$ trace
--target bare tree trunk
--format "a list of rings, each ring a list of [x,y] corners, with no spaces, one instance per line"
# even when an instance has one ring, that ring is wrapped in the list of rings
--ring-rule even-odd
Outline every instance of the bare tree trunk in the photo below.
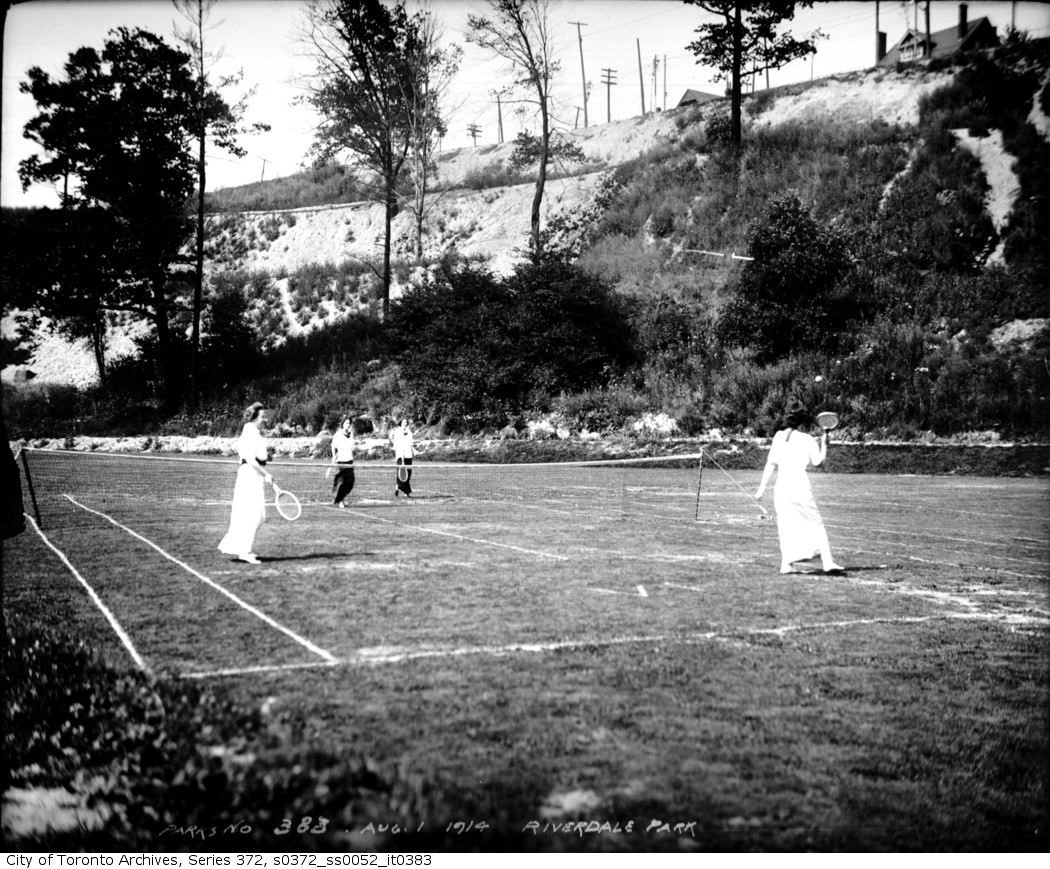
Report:
[[[544,192],[550,148],[550,126],[547,99],[540,99],[541,123],[541,136],[542,142],[537,177],[531,211],[531,240],[534,255],[539,257],[542,253],[540,214]]]
[[[201,94],[201,129],[199,141],[199,181],[197,211],[195,272],[194,277],[191,342],[190,353],[190,390],[189,403],[191,411],[197,409],[199,397],[198,388],[199,365],[200,327],[202,309],[205,224],[204,220],[205,210],[205,194],[206,172],[205,162],[206,140],[204,133],[203,94]]]
[[[104,386],[106,382],[105,357],[105,325],[104,321],[92,328],[91,340],[92,348],[98,371],[99,383]]]
[[[158,361],[162,382],[164,410],[171,411],[177,409],[179,392],[173,356],[172,339],[164,290],[164,277],[155,277],[152,284],[154,326],[157,334],[157,343]]]
[[[386,187],[384,244],[383,251],[383,283],[382,314],[385,322],[389,314],[390,301],[392,221],[396,211],[396,194],[393,178],[388,178]]]
[[[742,139],[741,100],[742,32],[741,9],[740,3],[736,2],[734,12],[733,40],[731,111],[731,141],[736,145],[741,145]]]

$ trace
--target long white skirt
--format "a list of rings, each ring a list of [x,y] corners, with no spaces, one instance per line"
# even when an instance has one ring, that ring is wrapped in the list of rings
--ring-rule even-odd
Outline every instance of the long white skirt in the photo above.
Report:
[[[238,470],[233,496],[229,529],[218,545],[218,549],[225,554],[236,555],[247,554],[253,552],[254,540],[258,530],[265,520],[265,495],[263,478],[251,465],[241,464]]]
[[[810,559],[828,550],[828,538],[807,476],[797,478],[779,479],[774,491],[774,503],[782,561],[786,563]]]

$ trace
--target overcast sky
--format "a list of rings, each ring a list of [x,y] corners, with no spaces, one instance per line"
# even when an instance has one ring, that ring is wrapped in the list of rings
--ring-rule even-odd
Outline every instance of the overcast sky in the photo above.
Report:
[[[686,47],[699,24],[713,19],[699,8],[671,0],[552,0],[551,15],[563,69],[559,75],[557,119],[565,128],[583,124],[580,35],[586,79],[593,85],[587,112],[590,125],[606,122],[606,97],[603,70],[615,70],[616,85],[610,91],[612,120],[620,120],[640,114],[643,87],[645,105],[673,108],[687,87],[718,93],[725,87],[713,81],[714,70],[699,66]],[[303,167],[315,126],[310,108],[294,103],[311,68],[298,35],[303,18],[304,0],[218,0],[211,17],[210,49],[223,51],[216,72],[245,71],[244,86],[257,88],[248,104],[247,121],[266,121],[271,132],[241,138],[248,155],[238,160],[218,152],[208,164],[209,189],[227,187],[296,173]],[[111,29],[121,26],[143,27],[173,42],[174,26],[183,24],[170,0],[28,0],[11,7],[5,20],[3,63],[3,129],[0,201],[3,205],[56,205],[58,193],[47,185],[35,185],[23,193],[17,177],[17,163],[33,152],[33,145],[22,137],[23,126],[35,113],[35,103],[17,90],[28,68],[38,66],[59,79],[67,56],[81,46],[101,47]],[[504,65],[466,42],[467,13],[484,14],[485,0],[429,0],[448,40],[464,46],[464,60],[450,99],[451,119],[444,149],[472,146],[468,125],[480,126],[479,145],[497,142],[497,108],[492,92],[508,78]],[[811,60],[799,61],[770,75],[772,86],[873,66],[876,2],[834,2],[799,10],[790,30],[803,37],[819,27],[828,37]],[[1033,36],[1050,36],[1050,5],[1044,3],[975,2],[967,4],[970,21],[986,15],[1002,34],[1013,23]],[[878,3],[879,23],[891,48],[915,20],[914,2]],[[958,21],[958,2],[932,2],[931,29],[940,30]],[[507,141],[533,122],[504,104],[503,127]],[[234,103],[242,92],[227,91],[227,100]],[[919,11],[919,28],[924,28],[924,15]]]

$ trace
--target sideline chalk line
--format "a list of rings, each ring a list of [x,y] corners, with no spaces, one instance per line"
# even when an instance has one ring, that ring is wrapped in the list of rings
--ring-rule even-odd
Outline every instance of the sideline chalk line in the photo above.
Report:
[[[115,526],[148,545],[169,560],[231,600],[239,606],[295,641],[330,664],[336,661],[334,656],[279,623],[269,616],[184,562],[174,557],[152,541],[117,521],[106,514],[81,504],[69,494],[63,495],[72,503],[82,509],[105,519]]]
[[[45,544],[53,551],[82,586],[86,589],[89,596],[102,613],[140,670],[147,673],[152,672],[135,648],[129,636],[92,587],[70,562],[66,555],[51,542],[39,527],[32,516],[25,514],[26,518]]]

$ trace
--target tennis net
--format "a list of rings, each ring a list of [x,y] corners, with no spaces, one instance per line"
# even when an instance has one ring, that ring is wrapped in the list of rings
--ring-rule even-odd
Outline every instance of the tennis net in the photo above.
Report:
[[[690,512],[698,490],[700,453],[660,457],[507,464],[438,462],[415,459],[407,485],[414,501],[514,501],[568,514],[580,511],[661,513],[673,502],[676,510]],[[236,458],[172,456],[29,449],[20,453],[25,508],[44,528],[83,522],[84,507],[107,512],[116,510],[125,515],[156,516],[158,521],[179,511],[212,506],[218,509],[230,503],[239,462]],[[317,460],[279,460],[266,465],[278,486],[297,495],[304,507],[330,505],[333,500],[333,479],[325,473],[334,466]],[[399,466],[389,461],[358,461],[353,465],[355,484],[347,506],[360,507],[394,505],[401,495],[396,494]]]

